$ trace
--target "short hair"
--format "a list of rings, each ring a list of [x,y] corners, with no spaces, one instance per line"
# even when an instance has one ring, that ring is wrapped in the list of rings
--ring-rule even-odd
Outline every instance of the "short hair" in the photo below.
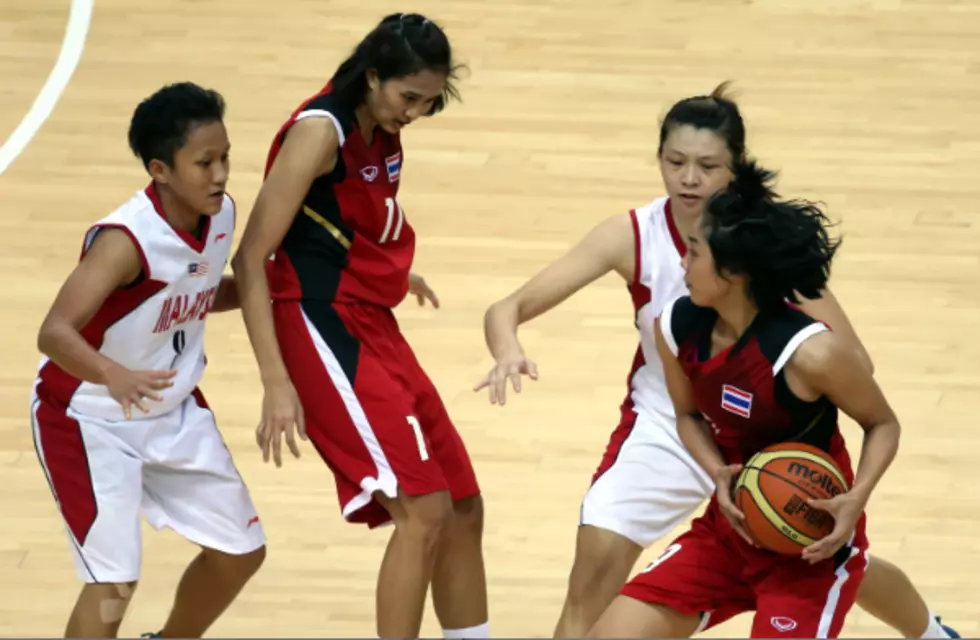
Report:
[[[734,178],[727,187],[710,198],[702,217],[702,226],[719,275],[724,271],[747,276],[749,296],[760,309],[772,308],[786,300],[798,303],[797,293],[808,299],[818,299],[829,281],[831,264],[841,240],[831,238],[828,232],[830,221],[816,204],[803,200],[780,200],[770,185],[776,174],[758,165],[754,160],[746,159],[733,164]]]
[[[378,25],[362,39],[347,59],[341,63],[331,79],[333,95],[337,96],[349,109],[357,108],[364,100],[368,89],[367,72],[374,69],[380,81],[410,76],[426,70],[443,74],[448,78],[442,94],[437,97],[428,115],[433,115],[443,110],[450,99],[460,99],[459,93],[453,82],[460,67],[454,63],[451,46],[448,38],[441,27],[421,14],[413,13],[395,13],[384,17]]]
[[[142,160],[144,167],[148,169],[150,162],[156,158],[172,168],[175,154],[184,145],[191,130],[198,125],[224,121],[225,101],[218,92],[203,88],[191,82],[182,82],[165,86],[141,102],[133,112],[128,135],[129,145],[133,153]]]

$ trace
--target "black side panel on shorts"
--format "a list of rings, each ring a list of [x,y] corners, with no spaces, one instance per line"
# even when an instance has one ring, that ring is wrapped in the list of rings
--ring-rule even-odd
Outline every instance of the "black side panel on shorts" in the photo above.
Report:
[[[334,355],[350,384],[352,388],[356,377],[360,343],[357,338],[351,335],[330,302],[307,299],[301,302],[303,310]]]

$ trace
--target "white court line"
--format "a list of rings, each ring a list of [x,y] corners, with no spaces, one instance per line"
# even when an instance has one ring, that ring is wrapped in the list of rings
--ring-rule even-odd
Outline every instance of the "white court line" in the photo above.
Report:
[[[46,82],[29,111],[12,134],[0,147],[0,174],[4,173],[36,134],[50,115],[72,76],[81,58],[92,18],[94,0],[71,0],[70,13],[62,46],[58,59]]]

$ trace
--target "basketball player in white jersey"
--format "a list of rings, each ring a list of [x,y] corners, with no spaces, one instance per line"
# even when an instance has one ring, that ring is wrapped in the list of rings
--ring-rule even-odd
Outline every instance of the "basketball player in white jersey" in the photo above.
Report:
[[[200,637],[219,616],[263,563],[266,538],[248,492],[217,429],[213,415],[197,385],[206,368],[203,340],[207,314],[239,307],[234,280],[221,275],[229,257],[235,226],[235,205],[227,193],[229,140],[223,123],[224,103],[220,95],[187,82],[163,88],[137,106],[129,130],[129,144],[152,178],[151,184],[87,231],[78,264],[64,283],[40,329],[37,343],[43,355],[33,391],[31,410],[36,451],[64,519],[77,572],[85,583],[67,623],[66,637],[115,637],[141,573],[141,511],[154,528],[169,527],[203,549],[183,574],[169,619],[159,634],[165,637]]]
[[[724,84],[709,96],[690,97],[674,105],[662,124],[658,154],[662,176],[668,195],[634,211],[602,221],[573,249],[512,294],[489,307],[485,319],[486,340],[497,364],[475,390],[489,388],[490,403],[504,404],[507,381],[520,393],[522,374],[537,379],[536,364],[525,356],[517,336],[518,326],[546,312],[606,273],[614,271],[625,279],[633,301],[640,338],[618,427],[614,431],[582,504],[576,548],[565,604],[555,631],[555,637],[583,637],[622,588],[643,550],[678,526],[713,494],[716,484],[693,459],[678,437],[673,409],[652,334],[654,319],[668,300],[687,294],[680,260],[686,251],[685,243],[706,199],[729,183],[731,160],[745,156],[745,129],[738,107],[724,96]],[[908,637],[959,637],[932,614],[906,575],[896,566],[874,557],[858,594],[858,605]],[[830,290],[820,300],[804,302],[802,311],[825,323],[851,342],[868,368],[873,371],[871,360]]]

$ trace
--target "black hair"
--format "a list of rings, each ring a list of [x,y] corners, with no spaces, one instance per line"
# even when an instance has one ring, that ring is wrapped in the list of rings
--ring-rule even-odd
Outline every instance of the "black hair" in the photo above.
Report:
[[[433,115],[443,110],[450,99],[459,99],[459,93],[453,82],[460,66],[454,65],[450,43],[442,28],[424,16],[416,13],[397,13],[386,16],[355,48],[351,54],[338,68],[332,78],[332,91],[348,108],[353,109],[362,103],[368,91],[367,72],[373,69],[381,82],[394,78],[401,78],[427,70],[446,75],[447,81],[442,94],[437,97],[428,115]]]
[[[714,195],[707,204],[701,223],[718,273],[742,274],[747,277],[749,296],[760,310],[770,309],[786,300],[799,303],[798,294],[809,299],[819,298],[829,279],[831,263],[841,241],[829,237],[830,220],[816,204],[803,200],[780,200],[770,185],[776,174],[758,165],[754,160],[747,159],[734,163],[734,178],[727,187]]]
[[[678,126],[688,125],[698,129],[710,130],[724,139],[734,162],[741,162],[746,157],[746,135],[744,122],[737,105],[727,92],[730,82],[726,81],[717,87],[710,95],[689,97],[674,104],[665,117],[661,125],[658,156],[662,153],[665,142],[671,131]]]
[[[144,167],[148,169],[151,161],[156,158],[172,168],[175,153],[184,145],[191,130],[198,125],[224,121],[225,101],[217,91],[205,89],[191,82],[183,82],[164,86],[137,106],[132,117],[128,134],[129,145],[133,153],[142,160]]]

